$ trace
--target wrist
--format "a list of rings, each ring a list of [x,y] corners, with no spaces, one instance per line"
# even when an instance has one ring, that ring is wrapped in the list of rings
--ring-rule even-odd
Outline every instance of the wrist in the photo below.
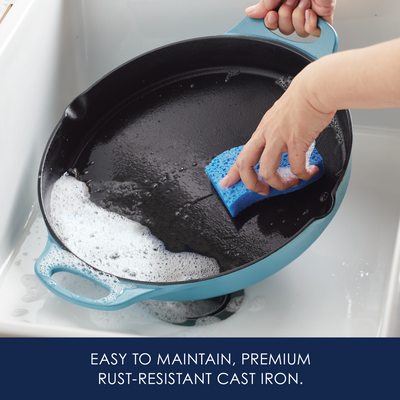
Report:
[[[329,114],[337,110],[332,103],[332,99],[330,97],[330,91],[328,87],[327,76],[321,69],[323,70],[324,65],[323,58],[310,64],[305,68],[298,75],[302,91],[304,96],[304,100],[314,109],[318,112],[325,114]]]

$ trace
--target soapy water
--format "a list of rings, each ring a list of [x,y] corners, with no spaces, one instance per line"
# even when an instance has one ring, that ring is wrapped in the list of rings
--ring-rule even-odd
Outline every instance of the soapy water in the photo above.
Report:
[[[25,315],[29,313],[29,310],[21,308],[17,309],[14,309],[16,310],[12,311],[11,315],[14,317],[20,317]]]
[[[241,308],[244,298],[244,292],[240,291],[226,296],[221,296],[209,299],[190,301],[173,302],[173,301],[166,302],[153,300],[145,300],[141,302],[141,305],[146,312],[151,315],[162,321],[178,325],[195,326],[200,324],[204,325],[205,321],[220,321],[228,318],[235,313]]]
[[[342,130],[340,126],[338,117],[335,115],[328,126],[328,128],[330,128],[334,131],[335,137],[339,144],[343,143],[344,139]]]
[[[129,288],[134,288],[134,286],[126,283],[122,283],[114,276],[95,270],[84,263],[71,253],[63,249],[56,244],[52,244],[48,251],[44,254],[37,267],[39,273],[45,276],[49,276],[55,265],[63,267],[64,269],[76,274],[90,275],[98,284],[100,286],[109,289],[108,296],[98,299],[94,296],[88,296],[93,299],[93,303],[106,304],[114,302],[118,294],[123,292],[124,289]],[[58,279],[50,284],[58,284]],[[75,291],[73,292],[79,294]]]
[[[145,300],[141,303],[143,308],[150,314],[154,316],[158,319],[169,323],[178,324],[182,324],[192,318],[194,319],[203,318],[219,307],[219,304],[213,301],[213,299],[207,299],[207,300],[172,302],[165,302],[153,300]]]
[[[282,76],[275,80],[275,84],[282,88],[285,92],[291,83],[294,77],[290,75],[286,74]]]
[[[149,229],[139,223],[112,212],[99,207],[90,201],[89,191],[86,184],[65,173],[55,184],[51,192],[49,222],[59,238],[67,248],[81,260],[99,270],[123,279],[147,282],[176,282],[207,278],[219,274],[219,267],[215,259],[188,252],[174,253],[167,250],[162,242],[152,235]]]
[[[240,70],[236,68],[235,68],[228,70],[228,73],[225,78],[225,83],[227,83],[231,78],[240,74]]]
[[[279,167],[277,171],[279,175],[283,178],[284,181],[289,181],[290,178],[296,178],[294,174],[291,171],[290,166],[286,167]],[[313,141],[306,153],[306,167],[307,169],[310,165],[310,158],[315,147],[315,141]]]
[[[40,299],[46,294],[46,290],[45,289],[41,284],[38,278],[33,274],[27,274],[23,276],[22,275],[21,282],[25,288],[26,288],[27,292],[21,299],[22,301],[27,302],[32,302],[36,301]]]

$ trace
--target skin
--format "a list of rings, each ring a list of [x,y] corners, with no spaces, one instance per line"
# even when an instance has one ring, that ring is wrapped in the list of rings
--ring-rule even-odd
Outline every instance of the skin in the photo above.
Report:
[[[318,173],[318,168],[314,166],[306,167],[306,151],[322,130],[329,124],[338,109],[366,109],[400,107],[400,39],[396,39],[360,49],[345,51],[326,56],[310,64],[296,76],[284,94],[264,116],[256,130],[245,146],[225,178],[220,182],[221,186],[229,187],[241,179],[248,189],[265,196],[270,193],[270,186],[282,191],[299,184],[299,179],[308,180]],[[285,181],[276,171],[279,167],[281,154],[288,151],[292,173],[297,177]],[[253,167],[260,160],[259,177]],[[281,3],[276,1],[266,0],[261,2],[263,7],[268,3]],[[310,32],[316,32],[315,26],[310,28]],[[310,26],[314,23],[308,18]],[[257,8],[252,12],[258,12]]]
[[[301,37],[306,37],[310,35],[316,36],[320,36],[320,31],[317,25],[317,15],[325,20],[332,25],[333,21],[333,16],[336,5],[336,0],[288,0],[284,1],[278,0],[262,0],[254,6],[248,7],[245,11],[249,17],[259,19],[264,18],[265,25],[272,30],[279,29],[282,33],[287,35],[291,34],[295,31]],[[279,5],[279,11],[275,11]],[[306,10],[307,12],[307,20],[306,17]]]

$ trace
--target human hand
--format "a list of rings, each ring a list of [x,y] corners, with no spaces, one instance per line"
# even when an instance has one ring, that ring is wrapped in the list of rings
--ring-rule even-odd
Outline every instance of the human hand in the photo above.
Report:
[[[312,75],[312,70],[306,68],[295,77],[287,90],[268,112],[264,116],[253,135],[244,147],[228,173],[220,182],[220,186],[229,187],[236,183],[241,179],[247,188],[264,196],[270,193],[270,186],[280,190],[284,190],[299,185],[299,179],[308,180],[318,173],[318,167],[311,165],[306,167],[306,153],[312,143],[333,118],[335,111],[328,112],[319,110],[314,104],[318,104],[317,100],[312,102],[308,99],[316,99],[315,94],[309,93],[308,82]],[[292,176],[288,177],[281,176],[277,170],[280,165],[281,155],[288,151]],[[255,172],[254,166],[260,161],[259,175]]]
[[[279,29],[283,34],[290,35],[295,31],[301,37],[306,37],[310,35],[319,37],[321,32],[317,25],[317,15],[332,25],[334,12],[336,5],[336,0],[260,0],[260,2],[254,6],[248,7],[245,11],[249,17],[259,19],[264,18],[265,24],[269,29],[274,30]]]

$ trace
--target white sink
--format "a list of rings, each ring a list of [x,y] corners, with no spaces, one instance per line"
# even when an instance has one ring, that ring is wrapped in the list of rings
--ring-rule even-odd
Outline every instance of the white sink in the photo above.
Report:
[[[319,239],[297,260],[273,276],[246,289],[243,302],[238,311],[224,321],[209,319],[207,324],[190,327],[169,324],[153,317],[145,306],[140,303],[119,311],[98,311],[82,308],[58,298],[42,286],[34,275],[34,262],[44,249],[47,233],[38,208],[36,186],[40,159],[47,140],[63,111],[73,98],[110,70],[127,60],[155,47],[182,39],[224,33],[243,17],[243,9],[250,4],[242,0],[207,0],[195,5],[196,11],[183,0],[146,1],[138,0],[115,2],[94,0],[17,0],[0,27],[0,128],[1,142],[0,171],[2,182],[0,233],[0,335],[47,336],[103,336],[114,335],[175,336],[355,336],[400,336],[400,294],[398,289],[400,244],[396,242],[400,212],[400,188],[397,183],[400,164],[400,119],[395,110],[353,111],[354,127],[353,168],[349,187],[342,205],[333,221]],[[400,13],[399,2],[386,0],[385,14],[380,14],[381,6],[364,6],[362,14],[356,14],[351,5],[339,4],[335,24],[340,40],[339,50],[363,46],[400,35],[398,20]],[[70,277],[69,284],[80,286],[85,284]],[[90,285],[85,290],[95,291]],[[356,26],[357,36],[352,33]]]

